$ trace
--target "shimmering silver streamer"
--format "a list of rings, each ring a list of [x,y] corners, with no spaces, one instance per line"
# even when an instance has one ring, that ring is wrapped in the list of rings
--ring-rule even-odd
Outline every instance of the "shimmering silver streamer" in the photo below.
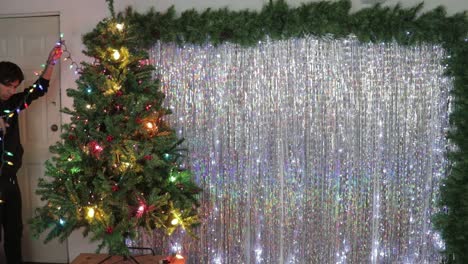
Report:
[[[337,40],[309,37],[284,41],[265,41],[252,48],[243,48],[229,43],[217,47],[188,45],[181,47],[171,44],[157,44],[151,52],[169,104],[174,113],[171,121],[190,149],[190,166],[204,191],[201,196],[203,223],[198,231],[199,241],[181,235],[179,241],[168,242],[182,248],[191,263],[433,263],[440,261],[441,238],[432,228],[431,217],[437,210],[438,183],[445,176],[447,162],[444,156],[447,143],[445,137],[448,125],[448,105],[451,80],[444,77],[441,62],[445,55],[442,47],[427,45],[404,47],[394,43],[362,44],[352,37]]]

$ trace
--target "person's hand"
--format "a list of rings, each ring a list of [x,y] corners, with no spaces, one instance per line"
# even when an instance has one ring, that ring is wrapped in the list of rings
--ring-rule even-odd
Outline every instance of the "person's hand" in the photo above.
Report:
[[[62,41],[61,41],[57,43],[56,44],[49,54],[45,67],[40,77],[46,80],[50,80],[53,72],[54,66],[58,61],[62,55],[63,51],[62,49],[62,45],[64,45]]]
[[[62,43],[60,42],[58,42],[54,47],[50,53],[49,54],[48,61],[47,59],[47,64],[51,65],[55,65],[62,55],[63,53],[62,47]]]
[[[0,131],[3,135],[3,137],[6,133],[6,130],[8,126],[9,128],[9,124],[6,122],[5,122],[3,118],[0,118]]]

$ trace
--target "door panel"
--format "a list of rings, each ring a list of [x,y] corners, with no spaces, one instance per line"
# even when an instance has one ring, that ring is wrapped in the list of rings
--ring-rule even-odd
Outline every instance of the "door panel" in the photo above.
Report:
[[[24,261],[55,263],[68,263],[68,257],[66,243],[62,244],[55,240],[44,245],[43,240],[32,240],[27,222],[33,215],[36,207],[44,204],[35,193],[38,179],[44,176],[44,162],[51,157],[48,147],[60,139],[60,130],[55,132],[50,130],[51,125],[55,124],[60,126],[60,78],[59,63],[55,68],[48,94],[33,102],[26,111],[22,111],[20,115],[20,127],[22,144],[25,150],[23,158],[23,165],[18,174],[18,179],[22,194],[23,206],[23,221],[24,225],[23,240],[23,253]],[[12,61],[21,67],[26,78],[18,89],[22,90],[33,83],[38,77],[33,73],[42,71],[41,65],[45,63],[50,51],[59,38],[59,16],[40,16],[36,17],[26,17],[0,18],[0,60]]]

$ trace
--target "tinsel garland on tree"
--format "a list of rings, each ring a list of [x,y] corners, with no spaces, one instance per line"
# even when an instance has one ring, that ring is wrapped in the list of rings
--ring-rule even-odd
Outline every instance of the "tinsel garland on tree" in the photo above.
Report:
[[[377,43],[395,41],[402,45],[416,45],[420,43],[440,44],[447,52],[447,60],[440,62],[446,65],[446,74],[454,79],[453,102],[453,111],[451,115],[451,129],[448,136],[451,144],[455,146],[448,153],[451,162],[447,178],[442,182],[440,202],[441,212],[434,217],[434,222],[446,243],[447,263],[468,263],[468,201],[468,139],[468,127],[465,122],[468,118],[468,39],[468,19],[465,11],[448,17],[443,7],[422,13],[422,3],[412,8],[375,6],[350,14],[351,3],[347,0],[306,3],[294,8],[288,6],[285,1],[270,1],[260,12],[246,10],[242,11],[231,11],[227,9],[213,10],[208,9],[200,13],[194,10],[188,10],[177,16],[174,8],[169,9],[164,13],[156,12],[153,8],[144,14],[137,13],[130,7],[124,12],[117,15],[118,20],[126,24],[135,38],[129,48],[129,54],[151,46],[157,41],[168,42],[218,45],[225,42],[237,43],[243,46],[253,45],[267,38],[282,39],[312,35],[338,38],[353,34],[361,41]],[[95,57],[110,56],[112,52],[106,44],[116,45],[116,41],[101,32],[112,20],[107,19],[97,25],[97,29],[83,38],[89,50],[86,54]],[[104,69],[93,65],[85,65],[84,74],[94,77],[81,77],[78,83],[82,90],[89,83],[96,82],[103,87],[107,87],[108,78],[94,74],[86,74],[87,70]],[[118,89],[110,88],[104,91],[109,97],[103,97],[116,107],[106,110],[114,113],[119,111],[132,112],[129,108],[119,108]],[[115,131],[112,124],[127,123],[138,115],[120,115],[119,119],[103,121],[92,125]],[[85,127],[80,123],[80,127],[68,127],[69,131],[80,131],[71,133],[73,137],[84,137],[89,135],[98,142],[103,139],[93,133],[81,129],[89,129],[91,124]],[[135,85],[135,80],[140,78],[135,71],[127,80],[128,84]],[[111,12],[114,18],[113,2],[109,0]],[[43,185],[42,192],[54,188]],[[65,136],[63,145],[67,145],[70,139]],[[77,116],[86,121],[86,115],[81,116],[81,112]],[[61,153],[57,161],[66,157]],[[82,154],[76,157],[84,158],[89,157]],[[61,181],[71,181],[64,176]],[[132,71],[125,71],[123,66],[120,71],[127,73]],[[92,161],[98,163],[99,157]],[[109,98],[115,98],[113,103]],[[131,149],[130,145],[124,149]]]

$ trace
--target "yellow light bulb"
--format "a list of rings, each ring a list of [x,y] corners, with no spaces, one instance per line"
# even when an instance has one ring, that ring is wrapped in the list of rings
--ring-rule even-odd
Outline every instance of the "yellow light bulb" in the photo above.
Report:
[[[114,50],[113,55],[112,55],[114,59],[114,60],[118,60],[120,58],[120,54],[118,50]]]
[[[87,214],[88,217],[90,218],[94,218],[95,212],[94,208],[90,207],[88,207]]]
[[[171,222],[172,225],[177,225],[179,222],[180,221],[176,218],[174,218]]]
[[[148,129],[152,129],[153,127],[153,123],[149,122],[148,121],[146,125]]]
[[[119,31],[122,31],[124,27],[124,24],[122,23],[118,23],[117,22],[116,27]]]

